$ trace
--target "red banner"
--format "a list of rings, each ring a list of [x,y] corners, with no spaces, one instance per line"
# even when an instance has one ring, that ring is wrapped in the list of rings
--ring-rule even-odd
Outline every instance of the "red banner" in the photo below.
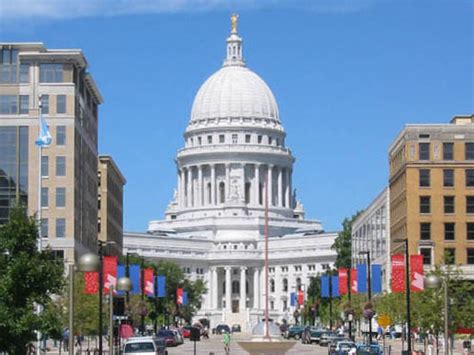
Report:
[[[347,294],[348,290],[348,270],[345,268],[339,268],[338,271],[339,282],[338,283],[338,290],[340,295],[344,295]]]
[[[98,272],[84,272],[84,293],[87,294],[95,294],[97,293],[99,288],[99,284],[98,280],[99,280],[98,276]]]
[[[351,269],[350,273],[351,281],[351,294],[356,294],[357,292],[358,287],[357,282],[357,269]]]
[[[423,255],[411,255],[410,258],[410,286],[412,292],[420,292],[424,290],[424,276],[423,259]]]
[[[117,257],[115,256],[104,256],[103,261],[103,277],[104,293],[108,293],[111,286],[116,287],[117,275]]]
[[[405,264],[404,266],[405,260],[404,255],[400,254],[396,255],[392,255],[392,277],[391,282],[392,292],[396,293],[397,292],[405,292],[405,284],[404,280],[405,272]]]
[[[177,304],[183,304],[183,289],[181,288],[177,288],[177,293],[176,291],[177,297]]]
[[[144,284],[143,282],[144,288],[144,292],[146,296],[154,296],[154,274],[153,269],[149,268],[145,269],[143,273],[144,277]]]
[[[297,301],[299,305],[305,304],[304,303],[304,292],[301,290],[299,290],[298,293]]]

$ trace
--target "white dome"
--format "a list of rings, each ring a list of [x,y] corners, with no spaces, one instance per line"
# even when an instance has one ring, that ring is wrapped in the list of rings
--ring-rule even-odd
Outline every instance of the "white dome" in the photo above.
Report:
[[[194,100],[191,113],[191,121],[210,118],[242,117],[279,119],[278,106],[271,90],[261,78],[243,65],[231,65],[225,66],[208,78],[206,82],[200,88]]]

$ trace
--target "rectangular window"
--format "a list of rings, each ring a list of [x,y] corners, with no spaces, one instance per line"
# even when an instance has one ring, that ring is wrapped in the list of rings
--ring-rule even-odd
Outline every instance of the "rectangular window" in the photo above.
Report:
[[[219,143],[225,143],[225,135],[221,134],[220,136],[219,134]]]
[[[444,251],[444,263],[448,265],[451,265],[455,263],[455,248],[445,248]]]
[[[0,95],[0,114],[17,114],[18,112],[18,97],[15,95]]]
[[[56,221],[56,238],[64,238],[65,236],[66,220],[63,218],[57,218]]]
[[[20,95],[19,100],[20,98],[20,108],[19,113],[22,114],[28,114],[29,112],[29,95]]]
[[[474,263],[474,248],[467,248],[467,258],[466,263],[469,265],[473,265]]]
[[[65,145],[66,143],[66,126],[56,126],[56,145],[61,146]]]
[[[446,187],[453,187],[454,185],[454,170],[452,169],[444,169],[443,172],[443,186]]]
[[[41,176],[44,177],[48,177],[49,175],[49,156],[42,156],[41,159]]]
[[[430,213],[430,196],[420,196],[420,213]]]
[[[20,64],[20,83],[29,83],[29,73],[30,65],[28,64]]]
[[[466,230],[467,240],[474,240],[474,223],[467,223],[466,226]]]
[[[455,197],[453,196],[444,196],[444,213],[455,213]]]
[[[41,110],[43,114],[49,114],[49,95],[41,95]]]
[[[44,63],[46,64],[40,64],[40,83],[58,83],[63,82],[63,64],[59,64],[53,63],[55,64],[47,63],[49,64]]]
[[[57,187],[56,190],[56,207],[65,207],[66,201],[66,189],[63,187]]]
[[[261,144],[262,142],[262,135],[258,135],[258,144]]]
[[[207,142],[208,144],[212,144],[212,135],[208,135],[207,138]]]
[[[42,187],[41,192],[41,207],[48,207],[49,203],[48,198],[48,192],[49,192],[47,187]]]
[[[420,248],[420,253],[423,257],[423,264],[426,265],[431,265],[431,249],[429,248]]]
[[[202,139],[199,135],[198,140],[198,145],[202,145]]]
[[[56,113],[61,114],[65,114],[66,112],[66,104],[67,96],[65,95],[57,95],[56,109]]]
[[[444,239],[447,240],[451,241],[455,240],[455,223],[444,223]]]
[[[474,187],[474,169],[466,169],[465,171],[466,187]]]
[[[474,143],[465,143],[465,160],[474,160]]]
[[[430,240],[431,238],[431,224],[429,223],[420,223],[420,240]]]
[[[245,141],[246,143],[250,143],[251,139],[251,135],[247,134],[246,136],[245,134]]]
[[[232,142],[233,144],[237,144],[238,140],[238,135],[236,134],[232,134]]]
[[[269,136],[268,139],[268,144],[271,145],[272,145],[273,140],[271,136]]]
[[[56,176],[65,176],[66,174],[66,157],[64,156],[57,156],[56,159]]]
[[[430,158],[430,143],[419,143],[419,160],[429,160]]]
[[[454,160],[453,149],[454,144],[452,143],[443,143],[443,160]]]
[[[422,187],[429,187],[430,185],[430,170],[428,169],[420,169],[419,172],[419,186]]]
[[[466,196],[466,213],[474,213],[474,196]]]
[[[41,237],[48,237],[48,219],[46,218],[42,218],[41,221]]]

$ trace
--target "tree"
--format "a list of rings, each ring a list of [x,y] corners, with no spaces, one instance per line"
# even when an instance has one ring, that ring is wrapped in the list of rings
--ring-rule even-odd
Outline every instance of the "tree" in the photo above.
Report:
[[[332,247],[337,252],[337,256],[335,264],[336,268],[342,267],[345,268],[351,268],[352,247],[351,249],[352,241],[351,239],[352,235],[352,224],[363,211],[359,211],[350,218],[345,218],[342,223],[343,229],[341,232],[339,232]]]
[[[18,206],[11,209],[9,222],[0,228],[0,297],[0,352],[6,352],[10,354],[25,354],[27,350],[27,345],[36,338],[35,330],[46,332],[56,329],[60,326],[59,317],[54,317],[51,311],[51,295],[60,293],[64,283],[62,262],[55,259],[50,249],[44,250],[40,253],[37,249],[38,227],[33,217],[27,217],[25,208]],[[43,306],[45,310],[39,315],[35,313],[35,303]]]

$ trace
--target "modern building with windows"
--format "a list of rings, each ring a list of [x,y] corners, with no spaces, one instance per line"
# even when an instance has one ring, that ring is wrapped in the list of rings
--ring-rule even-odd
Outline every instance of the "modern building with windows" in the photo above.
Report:
[[[400,250],[400,245],[394,244],[394,240],[408,238],[410,254],[422,254],[427,267],[437,264],[453,263],[461,267],[466,278],[474,279],[474,116],[455,116],[449,124],[409,124],[403,129],[389,148],[390,176],[389,180],[390,196],[390,233],[392,253]]]
[[[291,319],[295,308],[290,303],[291,293],[309,286],[310,279],[323,271],[323,266],[333,264],[337,255],[331,247],[337,234],[324,232],[320,221],[306,219],[303,207],[295,196],[292,176],[295,159],[291,151],[285,144],[285,133],[273,93],[264,81],[246,66],[243,56],[242,41],[235,24],[227,41],[226,58],[221,68],[204,82],[195,97],[188,126],[184,134],[184,147],[177,151],[177,188],[162,220],[150,221],[147,233],[124,233],[124,252],[137,253],[151,260],[172,260],[181,265],[190,279],[202,278],[207,282],[208,291],[204,296],[197,318],[208,317],[213,325],[222,322],[229,324],[238,323],[248,329],[263,317],[265,293],[264,256],[265,205],[268,200],[269,269],[269,307],[271,317],[276,320]]]
[[[33,216],[38,210],[38,182],[39,160],[42,168],[41,189],[42,218],[41,229],[45,245],[50,245],[60,257],[73,261],[75,256],[87,250],[95,250],[97,237],[97,139],[98,107],[102,102],[102,97],[92,77],[87,71],[88,64],[81,50],[75,49],[48,49],[41,43],[0,43],[0,225],[8,220],[10,207],[18,200],[27,206],[28,214]],[[38,118],[41,110],[47,122],[52,138],[52,145],[43,149],[41,159],[38,148],[34,142],[38,135]]]

